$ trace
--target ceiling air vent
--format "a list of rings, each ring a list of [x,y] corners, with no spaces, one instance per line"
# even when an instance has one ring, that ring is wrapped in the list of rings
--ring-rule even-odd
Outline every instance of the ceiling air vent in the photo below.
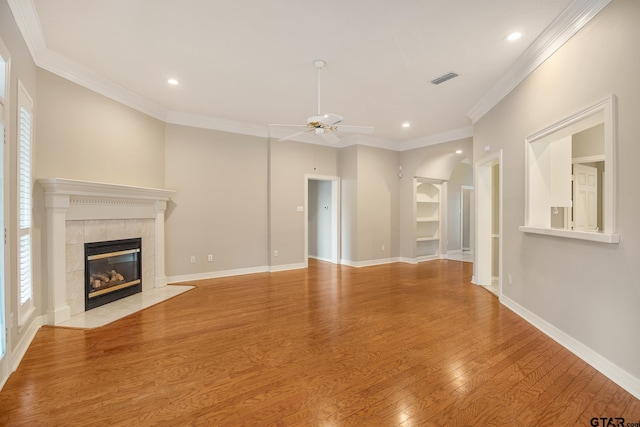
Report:
[[[432,84],[437,85],[449,80],[458,76],[459,75],[453,72],[451,72],[436,78],[432,80],[431,81]]]

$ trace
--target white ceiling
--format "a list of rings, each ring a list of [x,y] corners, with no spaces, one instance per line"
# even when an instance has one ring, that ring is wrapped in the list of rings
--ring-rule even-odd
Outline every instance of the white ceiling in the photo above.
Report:
[[[270,123],[304,124],[317,110],[316,70],[312,61],[323,58],[328,64],[322,72],[322,112],[341,114],[346,125],[375,125],[374,138],[398,145],[440,134],[455,134],[473,124],[469,114],[507,73],[542,32],[571,4],[571,0],[331,0],[319,1],[297,0],[10,0],[11,4],[28,2],[35,11],[30,31],[42,57],[56,58],[58,65],[46,67],[64,75],[62,67],[74,68],[69,74],[83,74],[134,94],[168,115],[237,122],[261,128]],[[435,87],[429,81],[452,70],[461,76]],[[505,37],[515,30],[525,34],[518,42],[506,42]],[[166,84],[169,77],[180,80],[176,87]],[[400,126],[406,120],[412,124],[408,130]]]

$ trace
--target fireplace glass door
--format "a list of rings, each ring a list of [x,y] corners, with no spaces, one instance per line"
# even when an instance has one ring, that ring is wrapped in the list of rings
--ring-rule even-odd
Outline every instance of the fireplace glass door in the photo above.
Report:
[[[141,238],[89,243],[85,243],[85,309],[88,310],[136,293],[141,292]]]

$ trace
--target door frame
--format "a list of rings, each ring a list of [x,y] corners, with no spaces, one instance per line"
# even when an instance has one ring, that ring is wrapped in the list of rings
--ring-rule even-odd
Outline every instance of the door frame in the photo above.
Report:
[[[0,251],[0,291],[5,293],[0,296],[0,305],[4,300],[4,305],[0,311],[0,315],[4,315],[5,339],[5,354],[0,359],[0,388],[1,390],[13,369],[11,333],[13,329],[11,307],[11,294],[10,283],[7,279],[6,265],[10,265],[10,253],[8,249],[9,237],[6,232],[9,212],[6,201],[6,197],[9,183],[7,177],[7,172],[9,168],[9,158],[7,152],[12,132],[12,128],[10,120],[11,98],[11,56],[9,50],[0,38],[0,53],[6,62],[5,77],[6,82],[5,91],[5,101],[2,110],[4,116],[0,118],[4,123],[4,139],[0,153],[0,174],[0,214],[0,230],[4,228],[5,234]]]
[[[472,283],[479,285],[490,286],[492,279],[492,268],[493,260],[492,241],[494,237],[492,230],[492,220],[493,177],[492,172],[493,166],[498,165],[498,227],[498,277],[499,297],[502,297],[502,287],[503,279],[502,268],[503,246],[503,151],[499,150],[475,162],[474,184],[476,213],[475,217],[474,268]]]
[[[304,181],[304,248],[304,260],[305,268],[308,268],[309,250],[309,223],[308,219],[309,197],[309,181],[327,181],[331,182],[331,251],[330,261],[334,264],[340,264],[340,232],[341,230],[339,212],[340,212],[340,177],[323,175],[305,174]]]

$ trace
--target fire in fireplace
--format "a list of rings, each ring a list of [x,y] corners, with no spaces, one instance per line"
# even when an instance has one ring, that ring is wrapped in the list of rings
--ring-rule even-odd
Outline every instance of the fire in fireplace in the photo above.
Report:
[[[85,311],[140,292],[142,288],[141,275],[141,238],[99,242],[85,243]]]

